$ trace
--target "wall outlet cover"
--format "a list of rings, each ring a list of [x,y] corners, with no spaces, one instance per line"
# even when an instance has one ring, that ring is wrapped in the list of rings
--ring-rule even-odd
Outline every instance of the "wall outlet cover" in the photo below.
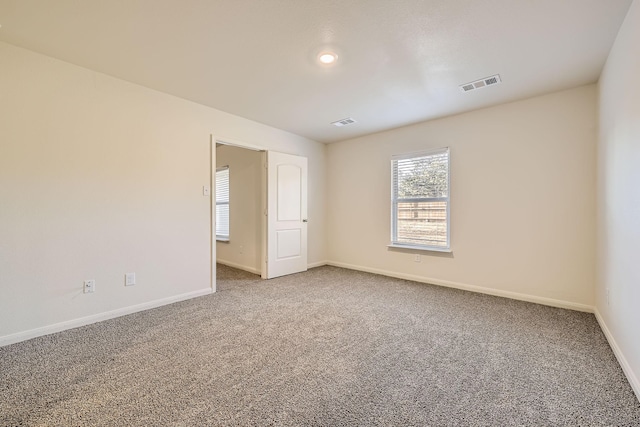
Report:
[[[86,293],[91,293],[95,292],[95,279],[89,279],[91,280],[86,280],[84,281],[83,292]]]
[[[132,286],[136,284],[136,280],[135,273],[126,273],[125,276],[125,286]]]

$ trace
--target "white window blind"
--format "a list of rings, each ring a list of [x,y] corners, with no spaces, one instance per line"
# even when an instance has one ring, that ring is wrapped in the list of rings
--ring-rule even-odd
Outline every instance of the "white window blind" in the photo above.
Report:
[[[449,148],[435,150],[392,157],[392,203],[391,246],[412,247],[421,249],[446,250],[450,249],[449,214]]]
[[[225,166],[217,169],[215,178],[216,200],[216,238],[220,240],[228,240],[230,232],[229,216],[230,208],[229,204],[230,198],[229,167]]]

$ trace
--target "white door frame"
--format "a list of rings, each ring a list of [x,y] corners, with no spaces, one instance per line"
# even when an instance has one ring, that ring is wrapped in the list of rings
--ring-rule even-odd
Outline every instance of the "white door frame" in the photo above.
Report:
[[[216,276],[216,239],[215,232],[216,228],[215,219],[216,215],[215,210],[215,181],[216,159],[216,145],[214,136],[210,134],[210,142],[209,147],[210,153],[210,183],[209,187],[210,215],[210,253],[211,257],[210,264],[210,285],[213,293],[215,293],[217,289]]]

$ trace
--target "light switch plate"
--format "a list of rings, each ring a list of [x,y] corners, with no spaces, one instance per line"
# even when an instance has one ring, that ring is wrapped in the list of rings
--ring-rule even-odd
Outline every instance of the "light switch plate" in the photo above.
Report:
[[[208,186],[203,186],[203,196],[210,196],[210,187]]]

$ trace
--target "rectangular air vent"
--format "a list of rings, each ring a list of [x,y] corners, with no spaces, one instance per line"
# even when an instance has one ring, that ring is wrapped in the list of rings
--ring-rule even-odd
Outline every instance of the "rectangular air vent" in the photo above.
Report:
[[[458,86],[462,92],[467,92],[489,86],[494,85],[501,83],[501,79],[499,75],[496,75],[468,83]]]
[[[331,123],[332,125],[340,127],[349,125],[357,122],[352,118],[346,118]]]

